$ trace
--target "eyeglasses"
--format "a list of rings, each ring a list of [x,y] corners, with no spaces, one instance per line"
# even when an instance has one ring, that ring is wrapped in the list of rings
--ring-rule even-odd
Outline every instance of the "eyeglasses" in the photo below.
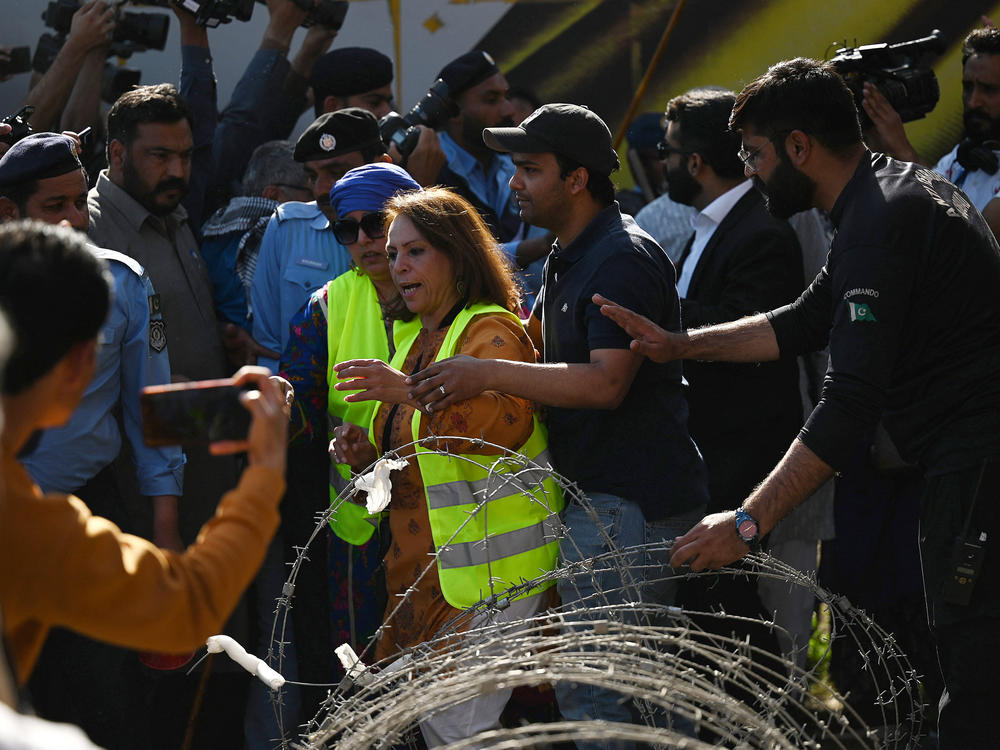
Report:
[[[677,148],[672,146],[664,140],[657,143],[656,148],[660,160],[666,160],[670,155],[675,153],[682,154],[689,154],[693,152],[686,150]]]
[[[757,172],[756,162],[762,149],[769,143],[774,143],[775,140],[786,135],[792,131],[787,130],[780,131],[768,137],[766,141],[756,148],[751,151],[747,151],[745,147],[741,147],[737,155],[749,171],[753,173]]]
[[[342,245],[349,245],[357,242],[360,228],[369,239],[379,239],[385,237],[385,221],[386,217],[383,211],[367,213],[359,221],[354,219],[339,219],[333,223],[334,236]]]

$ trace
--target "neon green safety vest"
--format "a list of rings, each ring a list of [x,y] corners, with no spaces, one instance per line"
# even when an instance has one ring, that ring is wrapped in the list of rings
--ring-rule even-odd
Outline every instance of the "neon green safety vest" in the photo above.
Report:
[[[498,455],[465,454],[461,457],[437,454],[431,449],[418,446],[415,454],[425,488],[432,536],[438,554],[437,563],[443,596],[454,607],[464,609],[515,585],[553,570],[558,564],[558,537],[562,525],[558,515],[564,504],[561,489],[548,472],[530,470],[515,460],[497,463]],[[484,314],[499,314],[518,320],[512,313],[494,304],[473,304],[460,312],[450,327],[434,361],[453,356],[464,329],[474,317]],[[418,318],[407,323],[397,321],[393,329],[397,349],[391,365],[400,370],[421,328]],[[542,466],[550,465],[545,427],[534,417],[534,428],[528,440],[517,452]],[[413,440],[418,440],[423,413],[415,410],[411,424]],[[550,588],[551,581],[541,587],[521,594],[516,599]],[[489,500],[478,510],[474,509],[485,499]]]
[[[334,384],[339,381],[332,367],[337,363],[351,359],[364,358],[388,361],[390,353],[380,305],[374,285],[369,278],[351,269],[328,283],[327,289],[328,311],[328,368],[327,373],[328,393],[329,436],[332,440],[334,427],[342,421],[364,426],[370,424],[378,401],[345,402],[344,398],[352,392],[335,390]],[[378,522],[378,516],[370,516],[364,506],[348,501],[340,504],[330,520],[331,529],[343,540],[356,545],[364,544],[370,539]],[[331,456],[330,479],[330,502],[334,504],[343,485],[338,479],[351,480],[350,468],[346,465],[334,463]]]

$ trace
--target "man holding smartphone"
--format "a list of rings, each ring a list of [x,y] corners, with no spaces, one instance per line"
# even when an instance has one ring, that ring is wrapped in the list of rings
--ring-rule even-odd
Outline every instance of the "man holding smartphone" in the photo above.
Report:
[[[133,532],[141,525],[137,517],[144,514],[126,501],[114,463],[122,448],[121,428],[127,435],[139,491],[151,500],[153,517],[152,539],[161,547],[183,550],[177,527],[177,503],[182,491],[184,456],[178,445],[150,447],[143,441],[138,394],[144,386],[170,382],[170,369],[159,299],[141,264],[118,252],[91,247],[91,251],[107,262],[114,287],[114,301],[99,334],[96,371],[70,421],[62,428],[45,430],[22,460],[27,471],[44,492],[72,493],[83,500],[92,511]],[[104,745],[111,736],[134,737],[133,732],[144,732],[143,723],[130,717],[140,710],[120,711],[119,706],[137,698],[128,676],[139,671],[134,654],[60,630],[50,639],[31,689],[40,710],[58,712],[52,717],[81,724]],[[87,180],[72,139],[62,134],[37,133],[20,140],[0,160],[0,222],[31,219],[88,231]],[[107,675],[98,691],[83,690],[73,679],[90,680],[94,671]]]
[[[79,235],[64,228],[19,222],[0,227],[0,304],[11,320],[18,344],[4,372],[2,400],[6,421],[0,453],[6,494],[0,509],[0,605],[4,614],[3,634],[19,684],[29,677],[50,627],[57,624],[119,646],[171,653],[191,652],[220,629],[258,567],[278,523],[277,507],[284,489],[287,401],[261,368],[245,368],[236,375],[236,385],[256,387],[242,398],[253,417],[247,440],[213,445],[213,453],[247,451],[249,464],[236,488],[221,497],[216,515],[202,528],[197,541],[182,553],[160,549],[144,539],[128,535],[106,519],[94,516],[78,498],[60,493],[43,494],[17,458],[38,430],[61,426],[71,418],[95,372],[99,333],[111,303],[105,263],[93,254]],[[62,299],[63,305],[39,305],[41,299]],[[64,314],[67,305],[73,306],[74,315]]]

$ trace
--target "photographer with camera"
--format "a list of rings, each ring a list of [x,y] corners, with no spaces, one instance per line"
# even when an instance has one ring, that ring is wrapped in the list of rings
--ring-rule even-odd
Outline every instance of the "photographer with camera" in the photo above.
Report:
[[[292,0],[267,0],[268,23],[260,44],[235,87],[229,102],[219,115],[212,144],[213,156],[213,173],[203,216],[207,216],[227,203],[239,190],[250,156],[258,146],[269,141],[287,139],[307,105],[307,92],[313,69],[335,39],[346,12],[346,2],[337,14],[324,13],[308,28],[297,54],[290,60],[288,55],[294,34],[312,12],[303,7],[305,3]]]
[[[316,116],[350,107],[365,109],[380,119],[380,126],[389,119],[399,117],[393,110],[394,104],[391,86],[393,79],[393,63],[387,56],[371,48],[348,47],[331,51],[317,61],[310,76]],[[388,152],[393,161],[406,169],[421,186],[434,185],[445,160],[435,131],[423,123],[415,126],[419,135],[410,149],[401,152],[396,143],[391,140],[387,142]]]
[[[28,121],[34,130],[72,129],[77,130],[97,123],[100,86],[105,57],[115,28],[115,10],[113,5],[103,0],[88,0],[72,16],[68,35],[50,67],[34,85],[22,103],[36,108]]]
[[[962,43],[962,94],[964,133],[962,140],[933,166],[934,170],[958,186],[981,212],[1000,190],[1000,30],[989,27],[972,30]],[[925,164],[908,139],[900,116],[876,86],[865,84],[862,106],[874,126],[874,132],[881,142],[877,145],[896,158]],[[999,227],[991,225],[995,234]]]
[[[483,50],[473,50],[448,63],[438,74],[452,109],[434,124],[446,162],[435,181],[454,190],[475,206],[499,241],[506,255],[520,270],[529,309],[541,284],[543,260],[548,254],[554,238],[547,230],[522,223],[509,181],[516,169],[509,155],[494,151],[485,145],[482,136],[483,129],[511,124],[514,110],[508,98],[508,82],[491,56]]]

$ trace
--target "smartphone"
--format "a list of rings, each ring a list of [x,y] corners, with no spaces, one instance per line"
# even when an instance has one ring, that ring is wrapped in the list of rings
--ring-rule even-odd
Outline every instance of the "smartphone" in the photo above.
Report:
[[[32,67],[31,60],[31,52],[29,47],[25,46],[11,48],[6,61],[0,60],[0,75],[11,75],[18,74],[30,71]]]
[[[169,445],[206,445],[218,441],[245,440],[249,431],[251,415],[240,401],[240,396],[247,388],[235,386],[231,379],[189,382],[145,387],[140,394],[144,441],[150,446]]]

